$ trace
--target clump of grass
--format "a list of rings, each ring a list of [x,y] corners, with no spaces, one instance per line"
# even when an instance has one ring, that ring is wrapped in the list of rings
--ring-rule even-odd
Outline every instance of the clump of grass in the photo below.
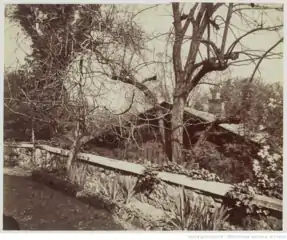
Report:
[[[117,180],[113,178],[111,179],[105,178],[103,178],[99,180],[100,192],[110,199],[111,200],[119,202],[123,201],[122,200],[122,196],[119,184]]]
[[[73,183],[77,185],[81,188],[85,188],[84,187],[86,180],[87,176],[86,165],[82,164],[79,165],[75,164],[76,165],[72,165],[68,172],[68,179]]]
[[[172,213],[173,213],[173,217],[169,219],[167,223],[168,225],[172,225],[175,229],[180,230],[190,230],[193,224],[194,219],[192,213],[191,205],[190,203],[190,199],[186,194],[183,186],[182,188],[179,197],[176,199]]]
[[[225,223],[229,215],[228,213],[229,209],[223,206],[219,208],[215,208],[215,209],[212,213],[209,209],[202,201],[201,204],[197,205],[193,208],[195,215],[196,219],[197,219],[196,223],[194,227],[195,229],[193,230],[221,230],[223,223]]]
[[[203,201],[200,204],[192,203],[192,199],[187,195],[183,186],[182,188],[179,197],[175,200],[174,207],[172,211],[172,217],[167,214],[169,217],[167,224],[177,230],[219,230],[224,222],[228,219],[228,209],[224,207],[216,208],[215,211],[211,212],[208,206],[206,206]]]
[[[136,194],[136,188],[138,180],[136,177],[130,176],[119,176],[118,179],[119,185],[121,189],[122,195],[124,199],[124,203],[127,204],[131,201],[131,200]]]

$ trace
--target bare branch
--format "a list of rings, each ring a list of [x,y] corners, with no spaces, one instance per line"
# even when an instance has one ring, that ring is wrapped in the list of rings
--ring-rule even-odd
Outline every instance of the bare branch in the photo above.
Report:
[[[229,5],[227,14],[225,23],[225,27],[223,35],[221,48],[220,51],[220,59],[224,60],[225,47],[227,39],[228,30],[229,28],[230,20],[232,16],[233,3],[230,3]]]
[[[260,65],[263,60],[264,60],[268,53],[278,46],[282,41],[283,43],[283,38],[281,38],[281,39],[268,49],[262,56],[256,66],[249,80],[249,82],[252,82],[256,72]]]

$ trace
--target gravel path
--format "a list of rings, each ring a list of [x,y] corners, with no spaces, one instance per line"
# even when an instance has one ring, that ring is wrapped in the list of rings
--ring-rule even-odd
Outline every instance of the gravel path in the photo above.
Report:
[[[124,230],[123,227],[114,221],[110,213],[102,209],[97,209],[86,204],[76,199],[63,194],[37,182],[32,181],[30,177],[4,175],[4,212],[9,215],[12,215],[20,224],[21,229],[26,230]]]

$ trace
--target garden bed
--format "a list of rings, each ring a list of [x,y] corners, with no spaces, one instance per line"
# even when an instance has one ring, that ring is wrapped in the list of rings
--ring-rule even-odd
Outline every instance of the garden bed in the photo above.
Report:
[[[67,194],[89,204],[106,209],[118,216],[124,218],[125,221],[134,222],[142,229],[155,229],[159,230],[170,229],[171,226],[167,226],[167,222],[174,216],[180,214],[174,210],[178,202],[182,200],[182,191],[180,186],[171,184],[161,180],[158,177],[157,166],[146,166],[147,171],[136,174],[128,174],[127,172],[108,168],[107,169],[98,161],[103,161],[106,159],[99,157],[94,160],[100,163],[96,166],[90,165],[88,160],[75,162],[67,175],[65,171],[60,171],[57,163],[66,161],[59,155],[46,152],[42,148],[41,159],[36,160],[40,163],[36,167],[37,170],[33,172],[33,179],[37,181],[42,182],[54,189],[65,192]],[[216,203],[214,196],[205,196],[200,192],[198,194],[196,189],[185,189],[185,194],[193,203],[202,204],[212,211],[216,211],[223,201]],[[246,231],[252,227],[245,227],[241,220],[238,227],[231,226],[225,219],[223,226],[220,226],[220,230],[246,229]],[[19,159],[21,167],[27,164],[31,167],[28,157],[24,153],[24,157]],[[259,229],[272,229],[276,230],[282,228],[282,220],[276,220],[277,224],[276,228],[267,226]],[[192,226],[191,230],[213,230],[207,225],[207,229],[198,229],[198,226]],[[110,159],[112,165],[118,165],[119,161]],[[268,217],[257,219],[255,221],[268,221]],[[156,213],[157,216],[146,215],[146,213]],[[205,172],[195,172],[198,174],[205,176]],[[244,208],[238,208],[239,212],[243,212]],[[83,158],[85,154],[79,154],[80,158]],[[209,213],[204,212],[200,215],[208,215]],[[240,218],[246,218],[243,214]],[[54,149],[57,153],[59,149]],[[173,171],[175,166],[171,166]],[[210,174],[206,174],[207,179]]]
[[[121,215],[122,220],[128,220],[133,219],[130,222],[134,229],[144,229],[148,228],[151,229],[156,226],[152,226],[152,219],[146,219],[142,216],[136,216],[142,214],[138,212],[141,207],[138,201],[133,201],[130,205],[132,209],[120,203],[115,202],[103,196],[97,195],[91,195],[84,191],[76,184],[71,183],[68,178],[68,177],[64,172],[60,171],[37,170],[32,172],[32,180],[42,183],[55,190],[63,192],[68,195],[99,209],[103,209],[108,211],[112,214]],[[154,211],[154,207],[148,206]],[[141,205],[145,204],[140,204]]]

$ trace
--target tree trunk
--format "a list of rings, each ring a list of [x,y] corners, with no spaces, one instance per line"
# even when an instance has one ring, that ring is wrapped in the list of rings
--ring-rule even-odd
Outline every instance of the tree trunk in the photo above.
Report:
[[[171,123],[172,132],[171,133],[171,139],[172,157],[172,161],[175,162],[181,163],[182,159],[183,138],[183,119],[185,103],[185,98],[182,96],[178,96],[180,97],[175,96],[174,98],[172,110]]]
[[[165,144],[165,130],[166,132],[165,127],[166,129],[165,124],[165,123],[163,115],[164,115],[163,111],[160,109],[158,110],[157,111],[157,116],[159,119],[158,118],[159,130],[161,139],[160,140],[162,143],[164,147]]]
[[[79,121],[77,124],[77,125],[74,136],[74,140],[69,153],[68,159],[66,165],[66,170],[69,171],[75,158],[76,158],[80,145],[81,141],[80,123]]]
[[[36,146],[35,131],[35,124],[34,119],[32,119],[31,126],[31,140],[33,145],[32,156],[32,164],[35,165],[36,161]]]
[[[206,130],[200,135],[198,140],[193,149],[193,153],[195,157],[198,157],[200,152],[200,148],[202,147],[206,140],[212,128],[214,127],[215,123],[211,123],[213,124],[210,124],[210,126],[208,126]]]

